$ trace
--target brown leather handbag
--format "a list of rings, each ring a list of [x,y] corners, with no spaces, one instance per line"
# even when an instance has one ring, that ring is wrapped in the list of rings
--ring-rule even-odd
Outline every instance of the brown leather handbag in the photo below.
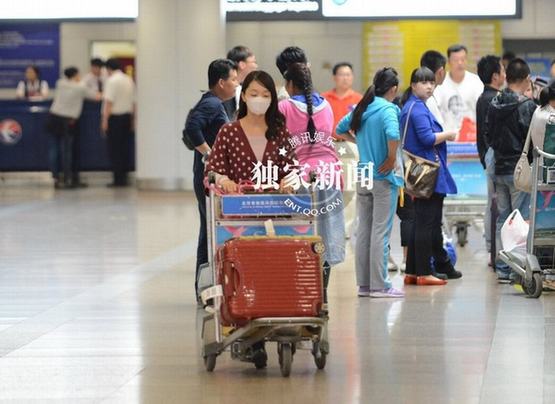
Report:
[[[410,195],[416,198],[429,199],[434,192],[437,181],[440,166],[438,157],[435,148],[436,158],[435,162],[410,153],[404,149],[405,139],[414,102],[409,109],[406,120],[403,135],[402,147],[404,163],[404,173],[405,191]]]

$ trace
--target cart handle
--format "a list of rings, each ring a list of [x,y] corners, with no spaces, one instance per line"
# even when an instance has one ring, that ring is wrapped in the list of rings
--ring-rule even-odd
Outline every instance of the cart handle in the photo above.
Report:
[[[542,150],[537,146],[534,149],[534,153],[535,151],[536,155],[541,156],[548,159],[555,159],[555,155],[553,154],[547,153]]]
[[[257,189],[255,188],[255,184],[253,181],[247,180],[240,180],[238,186],[238,193],[241,194],[245,193],[245,191],[251,191],[259,193],[263,192],[262,188]]]
[[[226,194],[220,187],[216,186],[216,173],[212,171],[209,171],[203,182],[206,189],[213,189],[214,193],[219,196],[226,195]],[[238,184],[238,189],[237,194],[243,194],[247,191],[251,191],[261,193],[264,191],[261,189],[255,189],[255,183],[249,180],[241,180]]]
[[[213,171],[209,171],[207,175],[208,184],[215,184],[216,182],[216,173]]]

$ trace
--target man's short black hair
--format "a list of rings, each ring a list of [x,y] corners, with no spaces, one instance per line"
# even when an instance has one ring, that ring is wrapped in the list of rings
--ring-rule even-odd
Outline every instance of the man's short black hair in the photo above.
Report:
[[[453,44],[455,45],[451,45],[447,50],[448,59],[450,57],[452,53],[460,52],[461,51],[465,51],[465,53],[468,53],[468,49],[464,45],[460,44]]]
[[[351,63],[347,62],[340,62],[335,65],[332,70],[334,76],[336,75],[338,70],[342,67],[346,67],[350,68],[351,72],[353,71],[353,67]]]
[[[64,76],[68,79],[70,79],[77,75],[79,71],[78,70],[76,67],[72,66],[65,68],[64,70]]]
[[[118,59],[112,58],[111,58],[107,60],[105,64],[108,69],[113,70],[121,70],[121,65]]]
[[[213,88],[217,84],[220,79],[225,80],[229,78],[231,69],[236,71],[237,67],[236,63],[231,60],[227,59],[216,59],[209,64],[208,71],[208,82],[209,88]]]
[[[429,68],[434,74],[441,68],[445,68],[446,64],[446,59],[444,55],[437,51],[433,50],[427,50],[422,56],[420,60],[420,66]]]
[[[514,58],[508,65],[506,71],[507,83],[515,83],[520,82],[526,79],[530,74],[530,69],[527,63],[523,59],[519,58]]]
[[[486,55],[479,60],[477,64],[477,74],[484,85],[491,84],[492,80],[493,74],[497,73],[501,73],[501,60],[498,56],[492,55]]]
[[[551,66],[555,65],[555,60],[554,58],[551,62]]]
[[[254,55],[252,51],[248,48],[244,46],[234,46],[227,54],[227,59],[231,60],[237,64],[240,62],[246,62],[246,59]]]
[[[94,58],[90,60],[90,64],[91,66],[100,67],[100,68],[104,66],[104,61],[102,59],[98,58]]]
[[[276,58],[276,65],[282,75],[286,72],[289,66],[294,63],[298,63],[307,64],[307,58],[304,50],[295,46],[291,46],[284,49]]]
[[[516,57],[515,53],[509,50],[507,51],[505,51],[502,56],[502,60],[508,60],[509,62],[516,58]]]

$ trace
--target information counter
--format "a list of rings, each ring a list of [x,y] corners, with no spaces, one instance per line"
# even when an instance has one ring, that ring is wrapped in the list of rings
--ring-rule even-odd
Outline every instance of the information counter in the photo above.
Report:
[[[45,129],[45,125],[49,109],[52,101],[0,100],[0,172],[27,171],[49,171],[49,152],[51,136]],[[100,102],[86,101],[83,107],[83,111],[80,120],[80,171],[110,171],[107,149],[106,140],[100,130]],[[134,171],[135,164],[134,137],[129,146],[132,150],[129,170]]]

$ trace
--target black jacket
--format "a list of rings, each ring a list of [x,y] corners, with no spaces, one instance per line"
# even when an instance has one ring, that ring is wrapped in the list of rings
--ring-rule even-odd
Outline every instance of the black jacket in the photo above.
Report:
[[[185,129],[195,147],[202,145],[205,141],[211,148],[219,131],[222,126],[229,121],[221,101],[218,97],[211,92],[205,92],[202,96],[200,100],[192,110],[187,120]],[[204,165],[201,153],[195,150],[194,164],[193,167],[195,174],[202,176],[204,175]]]
[[[488,110],[487,123],[487,131],[490,144],[494,151],[495,163],[495,175],[513,175],[516,164],[522,152],[528,130],[536,105],[533,100],[518,94],[509,89],[505,89],[492,100]],[[532,158],[532,153],[529,153],[529,157]]]
[[[490,144],[487,131],[487,113],[492,99],[500,92],[489,85],[485,85],[483,93],[480,96],[477,101],[476,108],[477,141],[477,147],[480,161],[485,170],[486,167],[485,162],[485,156]]]

